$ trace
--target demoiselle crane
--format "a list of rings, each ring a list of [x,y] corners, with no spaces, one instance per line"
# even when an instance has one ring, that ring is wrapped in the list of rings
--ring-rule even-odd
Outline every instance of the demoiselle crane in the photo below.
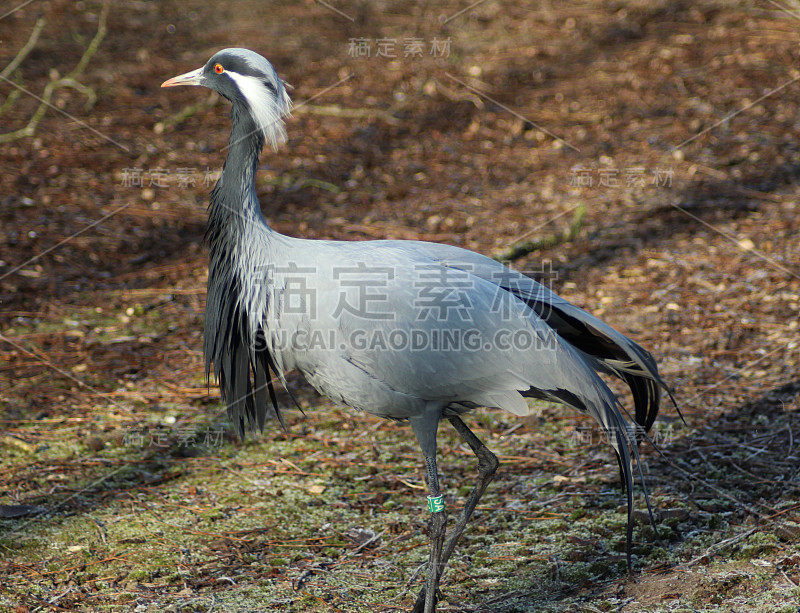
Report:
[[[232,103],[232,128],[224,168],[211,194],[207,229],[210,257],[204,337],[206,376],[213,369],[231,418],[242,437],[248,427],[263,430],[270,403],[285,428],[272,383],[272,373],[285,385],[284,372],[296,368],[318,392],[349,406],[381,417],[409,422],[424,455],[431,545],[427,578],[414,607],[416,613],[434,612],[440,577],[470,517],[499,465],[495,456],[462,421],[461,415],[479,406],[501,409],[522,417],[531,413],[526,396],[561,403],[595,418],[607,434],[617,456],[628,502],[628,556],[629,566],[633,508],[631,454],[636,454],[636,434],[649,431],[658,413],[661,388],[668,389],[651,354],[630,339],[537,282],[485,256],[457,247],[429,242],[384,240],[359,242],[308,240],[282,235],[267,226],[254,189],[258,160],[265,141],[275,149],[286,139],[283,118],[290,114],[291,103],[284,84],[266,58],[248,49],[232,48],[217,52],[203,67],[165,81],[161,87],[192,85],[212,88]],[[438,425],[445,417],[477,456],[479,477],[446,544],[446,514],[437,474],[436,442]],[[635,406],[633,426],[623,415],[618,399],[597,373],[616,375],[630,386]]]

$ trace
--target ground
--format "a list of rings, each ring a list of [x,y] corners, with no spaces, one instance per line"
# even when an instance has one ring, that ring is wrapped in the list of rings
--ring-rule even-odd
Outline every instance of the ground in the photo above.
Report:
[[[444,578],[440,611],[747,611],[793,613],[800,610],[800,370],[799,43],[800,5],[793,0],[755,2],[607,1],[536,3],[508,0],[421,2],[78,2],[36,0],[0,10],[2,132],[30,131],[1,138],[0,171],[0,611],[399,611],[411,608],[427,549],[421,457],[408,427],[353,413],[317,396],[294,374],[288,380],[304,414],[282,393],[290,430],[269,421],[265,433],[240,442],[230,429],[215,385],[206,386],[200,349],[208,257],[203,239],[207,195],[224,158],[230,124],[227,102],[200,88],[159,89],[163,80],[201,65],[219,48],[242,45],[265,54],[289,84],[296,107],[284,148],[262,155],[258,186],[264,214],[277,231],[310,238],[401,238],[449,242],[498,257],[552,285],[560,294],[624,331],[654,353],[686,421],[667,403],[641,461],[660,538],[651,529],[638,486],[633,573],[625,569],[624,504],[611,451],[593,424],[558,405],[537,405],[534,418],[479,411],[466,418],[502,463]],[[457,512],[476,474],[473,455],[443,425],[439,452],[448,508]]]

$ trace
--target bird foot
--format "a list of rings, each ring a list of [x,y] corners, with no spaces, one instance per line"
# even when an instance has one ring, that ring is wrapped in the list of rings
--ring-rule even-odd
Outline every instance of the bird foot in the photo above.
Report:
[[[426,589],[423,587],[420,592],[411,613],[434,613],[435,611],[436,605],[442,596],[441,590],[437,589],[433,604],[433,611],[426,611],[425,607]]]

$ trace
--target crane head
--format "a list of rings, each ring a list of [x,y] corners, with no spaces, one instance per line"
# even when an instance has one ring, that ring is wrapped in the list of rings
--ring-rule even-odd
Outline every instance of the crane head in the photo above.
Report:
[[[170,87],[182,85],[203,86],[216,91],[236,106],[246,109],[257,129],[274,149],[287,139],[282,118],[290,114],[292,105],[284,84],[268,60],[251,50],[240,48],[229,48],[218,52],[202,67],[170,79],[162,83],[161,87]]]

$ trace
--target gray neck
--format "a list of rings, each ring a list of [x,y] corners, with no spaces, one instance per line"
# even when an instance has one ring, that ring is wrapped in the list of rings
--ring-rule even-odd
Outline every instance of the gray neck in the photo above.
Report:
[[[234,104],[231,112],[232,126],[227,157],[220,177],[212,192],[210,201],[207,234],[212,251],[222,242],[233,239],[243,231],[245,226],[253,223],[261,224],[269,230],[261,212],[255,189],[255,178],[257,170],[259,154],[264,143],[264,138],[247,111]]]

